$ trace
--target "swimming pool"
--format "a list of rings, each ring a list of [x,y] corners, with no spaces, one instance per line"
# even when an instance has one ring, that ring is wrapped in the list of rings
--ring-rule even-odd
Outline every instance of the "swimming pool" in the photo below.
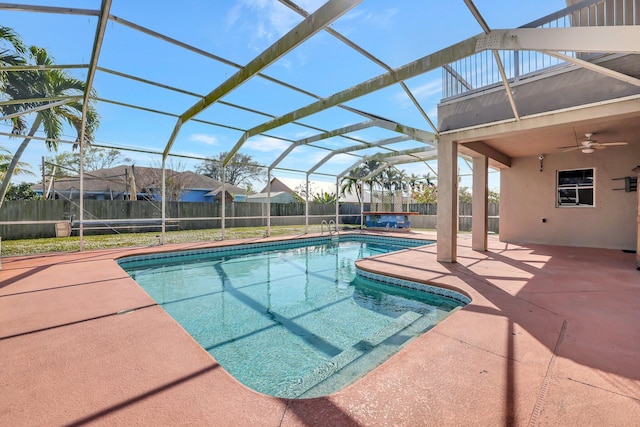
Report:
[[[469,302],[466,297],[455,292],[357,271],[354,263],[356,259],[430,243],[408,239],[369,239],[365,236],[341,236],[338,242],[325,238],[217,248],[205,250],[124,258],[118,262],[143,288],[235,378],[256,391],[279,397],[295,398],[323,396],[340,389],[369,372],[413,339],[428,330],[457,308]]]

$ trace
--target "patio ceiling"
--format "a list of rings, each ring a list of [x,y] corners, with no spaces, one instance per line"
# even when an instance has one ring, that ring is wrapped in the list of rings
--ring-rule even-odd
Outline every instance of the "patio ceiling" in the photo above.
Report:
[[[225,165],[257,138],[265,138],[274,145],[271,156],[262,162],[264,168],[289,170],[338,177],[347,176],[350,170],[368,160],[375,159],[387,165],[426,162],[437,157],[438,130],[434,116],[438,99],[426,99],[420,94],[427,77],[454,62],[484,51],[492,52],[513,112],[513,122],[525,122],[511,96],[510,84],[498,52],[508,50],[528,50],[541,52],[640,87],[639,78],[576,59],[576,52],[615,52],[639,55],[640,25],[541,29],[534,20],[523,28],[493,30],[473,0],[462,0],[448,19],[453,23],[463,15],[477,24],[476,31],[445,46],[424,51],[415,40],[397,38],[398,48],[416,43],[412,49],[406,49],[413,57],[397,66],[398,58],[385,63],[382,50],[371,44],[366,48],[336,29],[368,2],[360,0],[329,0],[312,13],[300,7],[303,2],[280,0],[278,7],[299,14],[288,30],[258,54],[249,50],[238,54],[236,59],[226,58],[188,42],[189,30],[182,28],[166,28],[166,33],[155,30],[151,10],[131,17],[119,15],[120,0],[104,0],[93,9],[8,3],[0,3],[1,13],[29,13],[47,16],[88,16],[94,31],[90,50],[80,56],[89,59],[88,63],[67,63],[55,67],[83,73],[88,88],[98,88],[100,104],[173,120],[173,126],[164,139],[137,146],[129,140],[126,145],[134,151],[161,153],[163,161],[169,156],[189,157],[189,142],[183,135],[185,127],[191,126],[190,133],[205,128],[223,129],[233,135],[219,151],[227,151]],[[476,129],[460,133],[460,143],[480,143],[510,158],[548,152],[560,145],[569,145],[582,133],[607,133],[607,139],[627,140],[640,132],[638,110],[612,118],[603,116],[600,121],[580,117],[552,126],[523,126],[519,132]],[[136,55],[148,57],[146,53],[135,51],[135,44],[127,45],[127,37],[153,38],[159,49],[155,54],[180,61],[181,55],[197,56],[197,66],[209,69],[208,87],[191,82],[186,74],[183,78],[164,74],[160,64],[148,63],[148,68],[130,66]],[[274,68],[322,33],[329,35],[322,41],[333,48],[346,50],[353,62],[344,63],[328,60],[315,50],[303,51],[319,57],[314,69],[301,69],[327,77],[319,79],[315,88],[298,83],[296,76]],[[388,97],[392,87],[408,101],[407,111],[382,114],[380,93]],[[295,152],[308,153],[315,161],[301,167],[291,156]],[[123,88],[103,95],[102,83],[118,80]],[[162,94],[147,104],[145,93]],[[462,155],[474,155],[475,151],[462,146]],[[588,0],[572,7],[576,8],[599,2]],[[70,100],[51,99],[50,107]],[[412,2],[410,7],[426,9],[425,4]],[[253,92],[257,95],[247,103],[245,94]],[[184,39],[169,35],[178,32]],[[115,46],[122,50],[114,55]]]

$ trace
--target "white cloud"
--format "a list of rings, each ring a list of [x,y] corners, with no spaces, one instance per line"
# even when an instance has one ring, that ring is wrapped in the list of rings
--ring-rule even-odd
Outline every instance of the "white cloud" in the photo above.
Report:
[[[288,142],[273,138],[264,136],[257,136],[245,142],[244,147],[246,149],[263,152],[283,151],[291,145]]]
[[[328,165],[333,165],[340,164],[340,165],[353,163],[358,159],[355,156],[343,153],[332,156],[323,166]],[[316,152],[305,154],[304,159],[310,163],[308,164],[314,165],[324,159],[331,152],[325,150],[315,151]]]
[[[352,155],[344,154],[340,154],[333,156],[328,162],[328,164],[351,164],[353,163],[358,159]]]
[[[228,26],[237,25],[250,24],[247,22],[239,22],[244,17],[251,16],[251,21],[250,25],[254,30],[253,37],[270,41],[274,41],[290,30],[292,27],[300,21],[301,17],[275,0],[240,0],[230,11],[227,15],[226,20]]]
[[[435,95],[439,95],[442,88],[442,84],[440,80],[435,80],[430,82],[429,82],[411,90],[411,91],[417,99],[423,99]]]
[[[301,0],[297,1],[298,5],[308,12],[311,13],[315,12],[316,10],[326,2],[326,0]]]
[[[394,8],[390,8],[382,11],[376,12],[371,12],[366,15],[363,20],[365,22],[370,26],[375,27],[379,29],[387,29],[392,28],[393,24],[393,18],[398,12],[398,10]]]
[[[275,41],[289,31],[305,18],[281,3],[277,0],[239,0],[235,6],[229,11],[226,17],[226,26],[244,25],[248,28],[253,28],[252,38],[270,41]],[[295,2],[303,9],[309,13],[315,12],[327,0],[300,0]]]
[[[434,80],[414,88],[409,88],[414,97],[420,102],[425,101],[434,96],[440,96],[441,90],[441,80]],[[394,95],[394,99],[401,107],[405,108],[414,105],[404,90],[402,90]]]
[[[390,8],[382,10],[377,10],[368,12],[364,9],[360,8],[361,9],[355,9],[341,18],[341,32],[348,34],[358,30],[358,27],[363,26],[369,28],[381,29],[385,30],[392,29],[395,23],[394,17],[398,14],[398,9],[394,8]],[[353,22],[355,26],[345,26],[349,22]]]
[[[218,140],[215,136],[211,135],[203,134],[197,133],[199,134],[193,134],[189,136],[189,140],[191,141],[200,142],[209,145],[218,145]]]
[[[294,138],[298,139],[302,139],[307,138],[311,136],[315,135],[319,132],[310,130],[304,130],[306,131],[301,131],[294,134]]]

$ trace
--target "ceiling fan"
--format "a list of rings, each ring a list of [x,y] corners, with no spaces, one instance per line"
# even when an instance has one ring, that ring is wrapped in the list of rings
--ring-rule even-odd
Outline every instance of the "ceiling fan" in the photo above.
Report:
[[[616,142],[606,142],[600,143],[592,139],[593,133],[585,133],[586,140],[579,143],[579,145],[568,146],[562,147],[558,147],[558,149],[562,149],[564,153],[565,152],[581,149],[580,150],[584,153],[588,154],[593,153],[595,149],[603,149],[609,146],[617,146],[626,145],[629,143],[624,141]]]

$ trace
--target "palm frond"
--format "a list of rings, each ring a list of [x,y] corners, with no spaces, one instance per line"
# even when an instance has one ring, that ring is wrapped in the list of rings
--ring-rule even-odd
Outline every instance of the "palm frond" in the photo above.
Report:
[[[0,26],[0,40],[3,40],[9,43],[15,51],[21,54],[26,53],[26,47],[21,38],[13,29],[5,26]]]

